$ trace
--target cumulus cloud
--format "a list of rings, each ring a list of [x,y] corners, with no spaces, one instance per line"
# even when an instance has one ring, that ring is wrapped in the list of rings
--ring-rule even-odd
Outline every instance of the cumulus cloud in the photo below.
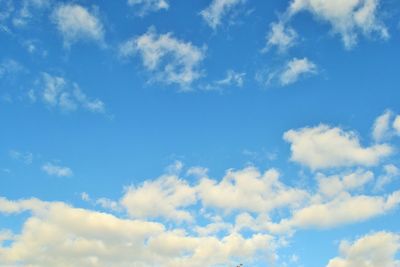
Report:
[[[234,8],[240,4],[246,3],[245,2],[245,0],[212,0],[212,1],[208,7],[200,12],[201,15],[205,21],[211,28],[216,29],[221,23],[222,18],[231,12]]]
[[[128,212],[128,214],[134,218],[154,218],[163,217],[175,221],[192,221],[193,219],[192,215],[187,211],[180,209],[192,205],[196,200],[195,189],[190,186],[187,182],[174,175],[165,175],[154,181],[147,181],[139,187],[130,186],[127,190],[120,203],[125,207]]]
[[[152,11],[167,10],[169,7],[169,1],[165,0],[128,0],[128,2],[127,2],[129,6],[138,6],[140,7],[140,11],[139,13],[140,15],[144,15]]]
[[[183,90],[187,90],[194,81],[200,78],[202,74],[199,66],[205,56],[205,49],[197,47],[191,43],[180,40],[174,37],[172,33],[158,34],[154,28],[150,28],[149,31],[138,37],[132,39],[124,43],[120,47],[120,55],[123,57],[130,57],[139,54],[142,59],[143,66],[155,76],[154,80],[168,84],[179,84]]]
[[[319,192],[328,197],[333,197],[338,195],[346,191],[346,192],[362,188],[366,184],[372,181],[374,177],[374,175],[371,171],[367,171],[359,169],[357,171],[340,175],[325,176],[325,175],[321,173],[317,174],[317,178],[319,190]]]
[[[384,158],[390,155],[393,150],[391,146],[387,144],[381,144],[364,147],[360,144],[359,138],[356,133],[349,131],[345,131],[340,128],[321,124],[315,127],[308,127],[300,129],[287,131],[284,135],[284,139],[291,144],[291,160],[306,166],[313,170],[338,167],[354,166],[358,165],[369,166],[373,166],[377,164]]]
[[[58,30],[61,34],[64,40],[64,45],[67,47],[79,41],[94,41],[103,44],[104,40],[104,32],[103,25],[99,17],[94,12],[90,12],[84,7],[77,4],[61,4],[56,7],[52,14],[52,20],[56,25]]]
[[[387,267],[400,267],[400,261],[395,258],[400,249],[400,237],[397,233],[383,232],[379,232],[375,233],[372,233],[362,237],[352,243],[348,241],[342,241],[339,248],[341,256],[330,260],[327,267],[368,267],[372,266]]]
[[[352,196],[347,193],[343,193],[339,196],[327,202],[320,202],[313,204],[313,203],[295,211],[291,218],[282,220],[278,226],[284,229],[297,228],[330,228],[345,224],[360,222],[386,213],[399,205],[400,201],[400,191],[397,191],[387,196],[370,196],[362,195]]]
[[[372,131],[372,135],[374,139],[376,142],[380,142],[386,139],[389,135],[391,130],[391,126],[390,124],[392,116],[393,115],[391,111],[387,110],[375,120]]]
[[[72,170],[68,167],[56,165],[48,162],[49,163],[45,163],[42,167],[42,170],[46,173],[51,176],[64,177],[68,177],[73,175],[73,174]]]
[[[307,198],[307,193],[303,190],[291,188],[287,188],[284,184],[279,181],[279,173],[273,169],[269,170],[264,173],[260,173],[256,168],[250,167],[242,170],[235,171],[231,170],[219,182],[209,178],[202,178],[198,186],[198,190],[201,201],[205,207],[211,207],[230,212],[236,210],[255,212],[262,212],[266,213],[271,211],[280,207],[294,206],[298,205]]]
[[[68,82],[65,78],[51,75],[47,73],[43,73],[41,79],[41,88],[39,93],[44,103],[45,103],[51,107],[56,107],[64,111],[68,112],[77,110],[79,108],[83,108],[91,112],[96,113],[105,113],[105,105],[101,100],[89,98],[79,87],[76,83],[72,83]],[[36,95],[34,91],[30,91],[29,94],[31,100],[36,101]]]
[[[286,51],[290,48],[295,45],[296,41],[297,41],[298,35],[295,30],[291,27],[287,26],[283,22],[279,22],[277,23],[272,23],[270,26],[270,30],[266,38],[267,39],[267,43],[265,49],[262,51],[267,51],[274,47],[276,47],[279,53],[280,52],[281,53]]]
[[[11,234],[3,235],[3,239],[9,239],[11,245],[5,246],[0,245],[0,265],[9,266],[20,264],[45,267],[64,266],[133,266],[164,266],[171,267],[186,266],[191,267],[233,265],[237,260],[246,261],[252,258],[269,253],[274,254],[275,244],[273,237],[265,234],[255,234],[249,237],[245,237],[237,233],[228,234],[221,237],[188,235],[183,229],[167,230],[167,227],[160,223],[137,220],[122,219],[110,214],[72,207],[64,203],[58,202],[45,202],[38,200],[29,200],[11,201],[0,197],[0,212],[11,209],[15,213],[25,210],[30,211],[30,216],[24,221],[21,232],[15,235]],[[42,253],[45,248],[46,253]]]
[[[376,35],[383,39],[389,38],[388,30],[378,16],[378,12],[380,1],[378,0],[362,0],[346,1],[324,0],[293,0],[290,5],[287,12],[289,17],[292,17],[302,11],[307,11],[314,15],[318,19],[328,23],[331,25],[333,33],[340,35],[345,47],[349,49],[355,46],[360,35],[369,36]]]

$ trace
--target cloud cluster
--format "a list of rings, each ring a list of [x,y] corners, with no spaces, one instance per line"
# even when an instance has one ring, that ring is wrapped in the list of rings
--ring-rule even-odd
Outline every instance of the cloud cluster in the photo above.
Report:
[[[8,233],[8,235],[2,235],[3,240],[7,240],[12,242],[10,246],[0,246],[0,264],[8,266],[21,263],[25,265],[42,267],[67,266],[116,266],[120,267],[129,266],[166,266],[170,267],[187,266],[197,267],[204,266],[216,266],[234,264],[236,259],[243,259],[256,258],[259,253],[265,254],[274,253],[275,246],[273,237],[265,234],[256,234],[246,238],[238,233],[232,233],[220,238],[212,236],[195,236],[182,229],[168,230],[166,226],[160,223],[137,220],[122,219],[109,214],[72,207],[66,204],[57,202],[45,202],[35,199],[12,201],[5,199],[0,199],[0,213],[19,213],[27,210],[31,215],[24,223],[21,234]]]
[[[143,66],[154,75],[154,80],[168,84],[177,84],[181,86],[182,90],[187,90],[194,81],[200,78],[202,74],[200,65],[205,56],[205,49],[196,46],[191,43],[180,40],[174,37],[172,33],[158,34],[154,28],[150,28],[147,32],[142,35],[127,41],[120,46],[120,55],[123,57],[130,57],[138,54],[142,57]]]

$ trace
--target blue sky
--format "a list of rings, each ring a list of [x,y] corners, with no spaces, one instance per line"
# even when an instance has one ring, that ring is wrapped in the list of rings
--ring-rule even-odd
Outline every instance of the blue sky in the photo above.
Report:
[[[38,0],[0,0],[0,266],[101,266],[194,266],[284,266],[326,267],[400,266],[399,206],[400,202],[400,116],[398,87],[400,76],[398,72],[400,33],[400,4],[391,0],[358,0],[350,1],[316,0],[262,1],[238,0],[177,1],[171,0],[74,1]]]

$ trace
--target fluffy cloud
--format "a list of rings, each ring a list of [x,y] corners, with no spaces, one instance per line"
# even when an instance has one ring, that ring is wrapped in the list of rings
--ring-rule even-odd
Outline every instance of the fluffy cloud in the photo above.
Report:
[[[307,166],[313,170],[320,169],[338,167],[353,166],[357,165],[372,166],[378,164],[382,158],[386,157],[392,153],[392,147],[386,144],[375,145],[368,147],[363,147],[360,143],[358,136],[353,132],[349,131],[347,132],[337,127],[331,127],[323,124],[315,127],[308,127],[296,130],[289,130],[284,135],[284,139],[291,144],[291,160]]]
[[[269,170],[264,173],[260,173],[256,168],[250,167],[242,170],[234,171],[229,171],[220,182],[207,178],[203,178],[198,185],[198,190],[200,198],[204,206],[216,208],[228,211],[240,210],[254,212],[262,212],[266,213],[278,208],[283,207],[300,205],[307,197],[307,193],[299,189],[289,188],[279,181],[279,173],[273,169]]]
[[[121,203],[127,210],[130,216],[137,218],[152,218],[163,217],[171,220],[180,221],[192,221],[193,219],[189,212],[179,209],[193,204],[196,200],[195,189],[190,186],[187,182],[173,175],[165,175],[154,181],[147,181],[139,187],[129,187],[121,201]]]
[[[128,5],[133,6],[140,6],[141,10],[139,13],[140,15],[144,15],[151,11],[157,11],[170,8],[169,7],[169,5],[168,1],[164,0],[128,0]]]
[[[51,163],[47,163],[42,166],[42,170],[51,176],[64,177],[68,177],[73,175],[73,174],[72,170],[68,167],[56,165]]]
[[[278,226],[284,229],[297,228],[331,228],[340,225],[363,221],[386,213],[399,205],[400,201],[400,191],[397,191],[386,197],[380,196],[365,196],[367,195],[352,196],[347,193],[343,193],[339,196],[327,202],[320,202],[313,204],[313,203],[295,211],[290,219],[283,219]]]
[[[209,6],[205,9],[200,12],[201,15],[206,22],[211,28],[216,29],[221,23],[222,18],[225,16],[234,9],[237,5],[242,4],[246,1],[244,0],[213,0]]]
[[[42,76],[41,83],[43,88],[39,91],[43,102],[52,107],[57,107],[64,111],[74,111],[81,107],[91,112],[98,113],[105,113],[105,105],[101,100],[97,99],[92,99],[86,96],[79,87],[76,83],[71,83],[64,79],[63,77],[53,76],[47,73],[43,73]],[[33,100],[37,99],[34,91],[30,91],[30,98]]]
[[[395,258],[400,249],[400,237],[397,233],[383,232],[377,232],[362,237],[352,243],[343,240],[340,244],[340,252],[341,256],[330,260],[327,267],[369,267],[373,266],[386,267],[400,267],[400,261]]]
[[[104,40],[104,31],[103,26],[100,20],[96,14],[90,12],[85,8],[79,5],[75,4],[61,4],[53,11],[52,18],[53,22],[56,24],[57,28],[62,35],[64,39],[64,44],[67,48],[74,43],[80,41],[84,41],[88,40],[97,42],[102,44]]]
[[[346,48],[352,48],[357,42],[359,35],[369,36],[374,34],[386,40],[389,36],[388,31],[384,24],[380,21],[377,15],[380,1],[378,0],[360,0],[346,1],[324,0],[293,0],[288,10],[288,16],[291,17],[300,12],[305,11],[312,13],[315,17],[330,24],[333,32],[340,35]]]
[[[328,197],[333,197],[338,195],[346,191],[350,191],[362,188],[366,184],[374,179],[374,174],[370,171],[365,171],[360,169],[355,172],[339,175],[328,176],[328,177],[321,173],[317,175],[318,184],[319,188],[319,192]]]
[[[298,37],[297,33],[296,32],[293,28],[286,26],[283,22],[280,22],[276,23],[272,23],[270,26],[270,30],[266,38],[267,40],[266,48],[263,50],[266,51],[272,48],[272,47],[276,47],[280,53],[284,52],[294,45]]]
[[[190,235],[181,229],[167,230],[163,224],[138,220],[121,219],[110,214],[76,208],[57,202],[44,202],[37,200],[10,201],[6,199],[0,199],[0,212],[11,209],[15,213],[27,210],[32,214],[24,222],[21,233],[2,235],[2,238],[11,242],[9,246],[0,246],[0,265],[9,266],[20,264],[36,267],[73,266],[116,266],[120,267],[131,266],[165,266],[170,267],[187,266],[191,267],[233,265],[238,260],[246,261],[255,257],[259,254],[274,253],[275,245],[272,237],[264,234],[256,234],[246,238],[237,233],[232,233],[219,238],[212,236],[201,236]]]
[[[380,142],[387,138],[388,137],[391,130],[391,126],[390,123],[392,116],[393,115],[391,111],[387,110],[375,120],[373,127],[372,134],[373,137],[376,142]]]
[[[148,32],[136,38],[130,40],[121,45],[120,50],[121,57],[129,57],[138,54],[141,56],[144,67],[155,76],[154,80],[170,84],[179,84],[183,90],[188,89],[193,81],[197,80],[201,76],[201,72],[198,67],[205,57],[205,53],[204,49],[195,46],[189,42],[185,42],[175,38],[171,33],[162,34],[158,34],[153,27]]]

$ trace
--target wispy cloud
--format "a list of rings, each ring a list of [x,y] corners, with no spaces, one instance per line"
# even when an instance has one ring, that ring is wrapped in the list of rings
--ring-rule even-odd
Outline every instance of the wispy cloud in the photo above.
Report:
[[[48,162],[49,163],[45,163],[42,167],[42,170],[46,173],[51,176],[64,177],[69,177],[73,175],[73,173],[71,169],[69,167],[61,166]]]
[[[200,12],[201,15],[205,21],[211,28],[216,29],[223,22],[221,22],[223,17],[230,13],[235,8],[241,4],[245,3],[247,1],[243,0],[213,0],[208,7]]]
[[[140,15],[146,15],[147,13],[152,12],[169,9],[169,1],[165,0],[128,0],[127,2],[129,6],[132,6],[137,7],[140,9],[138,13]]]
[[[205,48],[198,47],[189,42],[182,41],[174,37],[172,33],[158,34],[154,28],[150,28],[147,32],[140,36],[129,40],[121,45],[119,50],[122,57],[130,57],[139,54],[142,59],[143,66],[154,76],[153,80],[169,84],[178,84],[182,90],[189,90],[192,83],[201,77],[202,73],[200,65],[205,56]]]
[[[43,73],[41,79],[41,88],[38,93],[32,90],[27,93],[31,101],[35,102],[38,94],[39,94],[44,103],[51,107],[56,107],[63,111],[68,112],[74,111],[79,108],[83,108],[91,112],[96,113],[105,113],[105,105],[101,100],[89,98],[80,88],[76,83],[72,83],[68,81],[62,77],[57,76],[53,76],[47,73]]]

